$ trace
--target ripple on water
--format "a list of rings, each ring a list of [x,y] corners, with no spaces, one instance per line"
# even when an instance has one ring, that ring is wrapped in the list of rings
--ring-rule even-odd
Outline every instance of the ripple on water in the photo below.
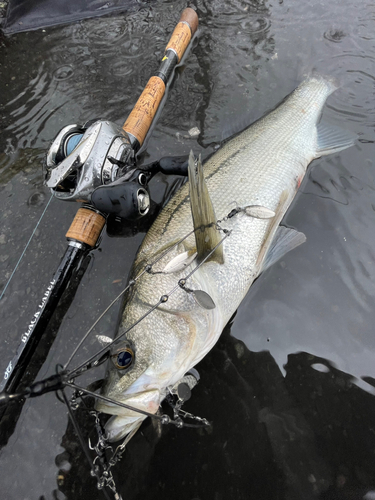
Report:
[[[343,30],[339,29],[332,28],[324,33],[323,37],[329,41],[336,43],[341,43],[342,39],[346,37],[346,33]]]
[[[271,25],[271,21],[269,18],[261,16],[251,16],[244,20],[240,23],[242,31],[249,34],[260,34],[266,32],[270,29]]]
[[[70,65],[63,65],[56,69],[53,74],[53,78],[58,81],[63,81],[68,79],[72,77],[74,73],[74,68]]]
[[[121,58],[132,59],[143,55],[145,51],[145,45],[142,40],[144,39],[140,36],[132,36],[131,38],[121,45]]]
[[[34,193],[28,198],[27,203],[30,206],[40,206],[44,205],[45,197],[45,193],[41,192],[38,192]]]
[[[97,24],[86,23],[76,32],[76,36],[85,39],[95,46],[102,45],[107,47],[110,44],[116,43],[120,42],[123,38],[128,36],[127,25],[125,20],[120,18],[106,19],[105,24],[100,19]]]
[[[131,65],[127,64],[126,60],[121,60],[119,59],[113,63],[111,69],[111,73],[116,76],[123,77],[127,77],[132,73],[134,72],[134,67]]]
[[[24,88],[20,94],[6,104],[7,112],[12,118],[12,123],[6,128],[12,135],[12,139],[16,138],[19,142],[17,147],[27,148],[35,145],[35,141],[42,136],[42,132],[49,119],[62,104],[58,102],[56,90],[56,84],[52,84],[52,77],[42,63],[37,75],[28,82],[25,82]],[[66,100],[65,96],[61,96],[61,101]],[[51,106],[51,100],[54,100],[54,106]]]

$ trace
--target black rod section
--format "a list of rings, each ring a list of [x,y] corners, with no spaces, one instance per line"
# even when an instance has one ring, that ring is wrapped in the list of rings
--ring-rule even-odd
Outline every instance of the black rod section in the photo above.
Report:
[[[167,84],[171,77],[178,62],[178,58],[176,53],[172,49],[168,49],[165,54],[163,58],[160,66],[158,70],[155,75],[162,79],[165,84]]]
[[[35,350],[38,343],[41,338],[70,279],[80,260],[89,249],[86,245],[79,243],[71,242],[68,246],[58,268],[44,293],[43,297],[22,336],[21,341],[14,356],[7,365],[3,378],[0,383],[0,391],[14,392],[26,366]]]

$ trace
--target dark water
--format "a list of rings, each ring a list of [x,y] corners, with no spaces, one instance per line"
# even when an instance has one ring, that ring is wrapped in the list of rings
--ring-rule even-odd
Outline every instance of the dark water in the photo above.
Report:
[[[149,421],[131,442],[115,473],[123,498],[211,500],[232,499],[375,499],[375,335],[374,331],[375,211],[374,123],[375,119],[375,5],[364,1],[335,0],[328,2],[287,1],[261,3],[224,0],[196,3],[200,21],[200,31],[185,66],[179,69],[163,112],[141,159],[146,163],[167,155],[183,155],[192,150],[207,156],[227,137],[261,116],[289,93],[312,69],[338,77],[342,87],[329,98],[323,118],[359,135],[356,147],[313,163],[284,222],[306,234],[307,242],[281,260],[256,281],[215,348],[198,366],[202,379],[185,408],[214,422],[210,432],[164,428],[161,434]],[[67,26],[16,35],[0,43],[1,85],[0,189],[1,215],[0,241],[1,289],[5,285],[51,195],[43,186],[42,160],[51,140],[62,126],[101,116],[122,124],[149,77],[157,68],[169,35],[186,3],[176,2],[155,2],[135,13],[85,21]],[[77,499],[100,498],[62,404],[50,394],[25,403],[12,436],[0,452],[1,499]],[[65,248],[65,234],[78,207],[53,199],[0,304],[1,357],[4,370]],[[84,277],[38,377],[53,374],[57,362],[63,362],[95,318],[123,287],[143,232],[129,238],[105,236]],[[113,336],[117,313],[114,309],[96,329],[96,333]],[[168,182],[162,175],[153,181],[152,190],[155,199],[161,199]],[[198,139],[183,138],[193,126],[201,130]],[[94,339],[82,353],[82,357],[95,348]]]

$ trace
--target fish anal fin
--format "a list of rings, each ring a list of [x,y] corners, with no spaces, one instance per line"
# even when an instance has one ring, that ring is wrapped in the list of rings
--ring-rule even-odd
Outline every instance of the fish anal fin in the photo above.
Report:
[[[213,206],[203,174],[203,169],[200,156],[196,165],[193,153],[191,150],[189,157],[188,171],[189,175],[190,199],[192,215],[194,225],[197,254],[197,261],[200,262],[220,243],[221,239],[220,234],[216,227],[216,218]],[[221,264],[224,262],[222,245],[219,245],[207,260],[213,260]]]
[[[296,230],[282,226],[279,226],[276,232],[265,258],[259,273],[263,272],[274,264],[290,251],[292,250],[306,241],[306,237],[304,233],[296,231]]]

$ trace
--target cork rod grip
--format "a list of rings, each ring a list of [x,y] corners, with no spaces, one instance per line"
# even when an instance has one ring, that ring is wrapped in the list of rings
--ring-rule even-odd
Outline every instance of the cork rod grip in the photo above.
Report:
[[[137,102],[126,121],[123,128],[126,132],[132,134],[138,141],[140,145],[142,145],[153,120],[165,91],[165,85],[161,78],[154,76],[151,77]]]
[[[188,45],[198,26],[198,17],[195,11],[190,8],[186,8],[182,13],[179,22],[176,27],[167,45],[166,50],[171,49],[176,53],[179,63]]]
[[[84,243],[93,248],[95,246],[106,221],[103,216],[89,209],[80,208],[77,213],[66,235],[67,239],[72,239]]]
[[[152,76],[148,82],[146,87],[142,93],[126,121],[123,128],[126,132],[133,135],[138,141],[140,146],[142,145],[157,111],[165,92],[165,82],[158,76]],[[165,50],[172,49],[176,54],[179,63],[190,41],[198,26],[198,17],[195,11],[190,8],[185,8],[181,15],[180,20],[175,29]]]

